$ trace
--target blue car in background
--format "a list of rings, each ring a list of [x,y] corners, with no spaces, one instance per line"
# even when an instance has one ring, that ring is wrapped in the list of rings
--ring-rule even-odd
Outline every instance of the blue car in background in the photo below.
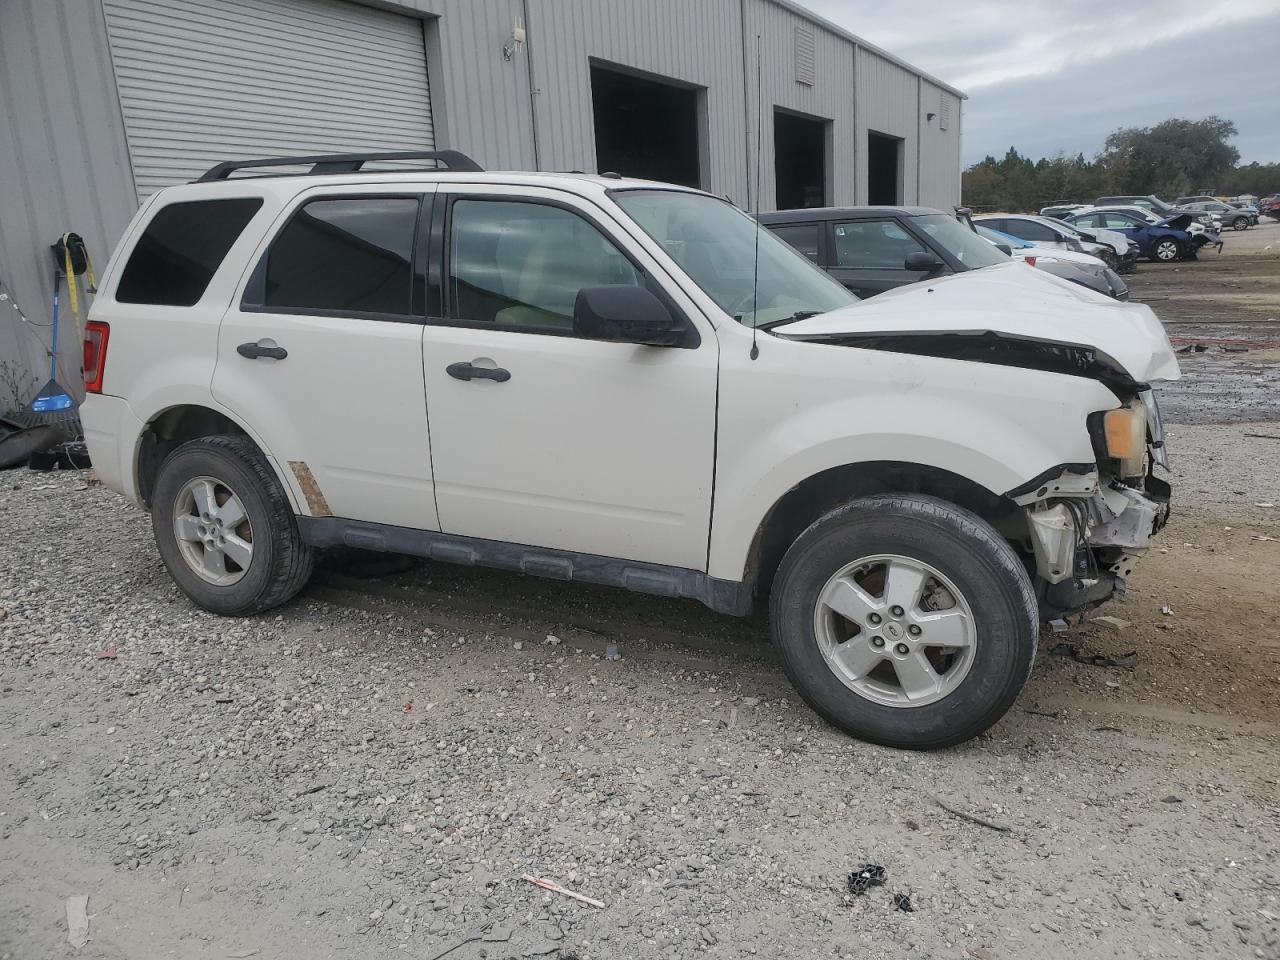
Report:
[[[1101,228],[1116,231],[1128,237],[1138,245],[1141,256],[1149,260],[1166,263],[1195,258],[1200,247],[1206,243],[1221,242],[1208,231],[1191,232],[1192,215],[1182,214],[1155,222],[1149,222],[1136,212],[1112,209],[1087,209],[1067,215],[1063,222],[1084,228]]]

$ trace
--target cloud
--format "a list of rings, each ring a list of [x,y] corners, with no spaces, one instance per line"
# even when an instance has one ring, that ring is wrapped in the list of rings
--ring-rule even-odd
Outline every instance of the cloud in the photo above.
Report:
[[[1122,126],[1150,125],[1172,116],[1197,118],[1213,113],[1234,120],[1241,131],[1236,143],[1245,160],[1280,161],[1280,128],[1274,98],[1280,90],[1280,57],[1260,38],[1280,35],[1280,0],[1236,0],[1226,3],[1197,0],[1140,0],[1122,6],[1111,0],[1075,0],[1053,3],[1030,0],[974,0],[965,4],[935,0],[897,6],[871,0],[803,0],[810,9],[965,91],[971,97],[964,107],[964,157],[968,164],[989,153],[1001,154],[1011,145],[1035,156],[1064,152],[1094,154],[1110,131]]]

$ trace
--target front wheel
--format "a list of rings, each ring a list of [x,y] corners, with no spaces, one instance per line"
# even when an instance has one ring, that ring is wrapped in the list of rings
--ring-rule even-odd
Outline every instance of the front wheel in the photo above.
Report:
[[[994,724],[1011,706],[1030,675],[1038,634],[1038,609],[1029,578],[1015,551],[990,525],[976,515],[936,498],[912,495],[885,495],[858,499],[823,516],[800,535],[783,559],[771,595],[771,625],[788,677],[811,706],[834,725],[861,739],[893,747],[920,749],[944,747],[968,740]]]
[[[1156,261],[1168,263],[1181,259],[1182,251],[1180,244],[1172,238],[1167,237],[1158,241],[1153,248],[1153,257]]]
[[[248,437],[219,435],[189,441],[172,452],[160,466],[151,506],[152,526],[159,552],[174,581],[196,604],[216,614],[243,615],[257,613],[288,601],[308,581],[314,562],[314,550],[301,540],[292,508],[271,467]]]
[[[1233,229],[1237,231],[1243,231],[1248,229],[1250,225],[1250,221],[1248,217],[1240,216],[1235,218],[1232,222]]]

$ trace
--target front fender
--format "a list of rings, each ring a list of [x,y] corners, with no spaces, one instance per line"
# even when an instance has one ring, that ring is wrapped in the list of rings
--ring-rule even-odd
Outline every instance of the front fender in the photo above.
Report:
[[[998,495],[1027,482],[1057,464],[1095,460],[1086,424],[1088,413],[1117,406],[1116,397],[1097,381],[1019,368],[810,343],[771,341],[767,347],[777,371],[753,370],[730,356],[722,372],[721,413],[714,506],[708,559],[710,576],[741,581],[755,535],[771,509],[789,491],[807,479],[832,468],[881,461],[911,463],[956,473]],[[758,363],[765,364],[766,350],[761,349]],[[797,371],[796,357],[807,361]]]

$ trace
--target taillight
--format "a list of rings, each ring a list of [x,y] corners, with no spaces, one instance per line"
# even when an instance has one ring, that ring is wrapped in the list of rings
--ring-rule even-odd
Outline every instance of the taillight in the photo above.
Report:
[[[83,348],[83,368],[86,393],[101,394],[110,327],[107,323],[99,321],[90,321],[86,324]]]
[[[1027,256],[1023,258],[1027,264],[1033,267],[1036,265],[1036,256]]]

